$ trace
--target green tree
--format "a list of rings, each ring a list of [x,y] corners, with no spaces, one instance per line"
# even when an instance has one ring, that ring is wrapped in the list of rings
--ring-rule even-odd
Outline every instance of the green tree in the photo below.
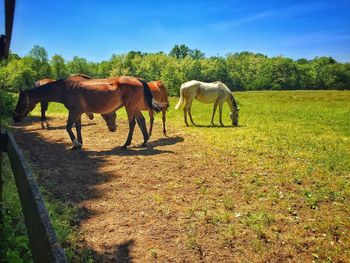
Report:
[[[55,54],[51,59],[50,64],[51,68],[52,76],[54,79],[60,79],[64,78],[68,76],[68,74],[66,70],[65,62],[64,58],[60,55]]]
[[[191,51],[190,48],[183,44],[181,45],[175,45],[171,51],[170,51],[169,55],[174,57],[178,59],[182,59],[190,55]]]
[[[15,59],[10,61],[7,66],[6,69],[6,75],[5,86],[9,89],[14,91],[17,90],[24,90],[30,88],[32,88],[37,76],[36,72],[30,67],[32,58],[28,58],[24,58],[19,60]]]
[[[205,57],[205,53],[204,53],[198,49],[193,49],[195,50],[190,50],[189,54],[192,58],[197,60],[200,59],[204,59]]]
[[[27,57],[30,59],[27,62],[29,66],[35,73],[35,80],[51,77],[51,71],[50,66],[48,62],[48,55],[46,49],[38,45],[35,45],[30,51]]]
[[[66,64],[67,72],[70,74],[68,75],[76,74],[80,74],[93,75],[93,73],[91,69],[91,67],[85,58],[81,58],[77,56],[74,56],[73,59]]]

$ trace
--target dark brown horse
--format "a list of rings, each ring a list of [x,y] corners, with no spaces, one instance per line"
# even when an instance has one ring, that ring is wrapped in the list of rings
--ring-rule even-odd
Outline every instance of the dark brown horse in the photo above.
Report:
[[[50,125],[49,124],[46,117],[46,112],[48,108],[49,103],[45,101],[41,101],[43,102],[40,102],[41,110],[41,125],[43,129],[45,129],[49,128]],[[48,83],[56,81],[56,80],[48,78],[44,78],[35,82],[34,86],[37,87],[44,85]],[[70,77],[69,78],[73,80],[77,80],[78,81],[86,79],[92,79],[91,77],[83,74],[77,74]],[[94,117],[93,114],[89,113],[86,113],[86,114],[89,118],[91,121]],[[107,121],[107,125],[109,126],[108,123]]]
[[[144,138],[143,146],[145,146],[149,138],[144,118],[141,112],[142,109],[147,108],[152,111],[160,111],[160,107],[157,101],[154,100],[147,83],[134,77],[129,77],[123,76],[121,77],[115,77],[104,79],[91,79],[79,81],[69,78],[52,82],[46,84],[30,90],[21,92],[19,98],[14,115],[14,121],[22,121],[25,116],[33,109],[38,102],[42,101],[63,103],[69,112],[66,129],[74,146],[72,149],[81,149],[82,145],[81,124],[81,115],[85,112],[108,114],[125,106],[129,122],[129,133],[126,141],[121,149],[126,149],[131,143],[136,120],[140,128]],[[75,122],[77,139],[72,131],[72,127]]]
[[[41,125],[43,129],[47,129],[50,126],[46,118],[46,116],[45,114],[48,108],[48,102],[42,102],[40,103],[41,109]],[[39,80],[35,82],[34,87],[38,87],[45,84],[55,81],[55,80],[49,78],[45,78],[40,80]]]

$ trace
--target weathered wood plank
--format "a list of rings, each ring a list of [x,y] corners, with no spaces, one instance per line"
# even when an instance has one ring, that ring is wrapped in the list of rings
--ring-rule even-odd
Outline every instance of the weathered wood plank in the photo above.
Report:
[[[21,203],[28,235],[33,258],[34,262],[67,262],[66,256],[57,239],[56,235],[52,226],[45,206],[39,190],[36,184],[33,176],[26,162],[23,154],[12,135],[8,132],[8,137],[7,150],[14,175]]]
[[[0,235],[2,235],[3,215],[3,182],[4,184],[3,177],[3,152],[6,152],[7,150],[7,135],[3,133],[2,134],[1,125],[1,117],[0,120]]]

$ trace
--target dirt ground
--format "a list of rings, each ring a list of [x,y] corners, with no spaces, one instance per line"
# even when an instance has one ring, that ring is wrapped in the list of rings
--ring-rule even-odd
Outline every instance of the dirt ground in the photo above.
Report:
[[[128,128],[125,121],[119,122],[117,133],[110,133],[99,115],[92,121],[84,119],[82,128],[84,143],[82,151],[71,151],[71,144],[65,129],[65,118],[55,118],[50,120],[51,128],[47,130],[42,130],[38,119],[32,118],[17,126],[14,132],[17,141],[25,153],[29,153],[31,162],[39,171],[39,182],[57,199],[72,203],[79,208],[81,216],[76,222],[88,247],[94,251],[95,262],[148,262],[153,260],[163,262],[192,262],[201,261],[205,258],[210,261],[217,260],[230,262],[230,254],[217,250],[209,244],[206,251],[199,251],[190,244],[188,233],[188,219],[184,211],[184,204],[189,205],[196,197],[199,186],[193,183],[194,179],[202,178],[215,181],[215,175],[220,173],[214,162],[209,163],[207,159],[202,159],[198,149],[202,146],[195,144],[195,138],[177,131],[168,125],[169,137],[163,137],[161,130],[161,122],[155,123],[154,133],[147,149],[138,147],[142,140],[140,131],[136,127],[132,145],[129,150],[123,151],[119,149],[126,139]]]
[[[38,181],[54,199],[71,204],[79,210],[79,215],[73,222],[81,232],[81,243],[91,249],[95,262],[284,262],[293,260],[293,255],[301,255],[305,250],[296,251],[294,247],[288,247],[284,241],[267,237],[263,234],[259,237],[232,216],[239,217],[245,206],[252,210],[260,205],[251,201],[250,193],[246,193],[239,181],[228,176],[236,167],[235,156],[208,155],[209,146],[199,144],[195,134],[184,133],[184,127],[177,128],[168,124],[168,138],[162,135],[160,120],[156,120],[154,132],[147,148],[138,148],[142,141],[140,130],[136,127],[132,145],[128,151],[118,149],[126,140],[128,129],[125,121],[119,121],[117,132],[111,134],[100,116],[96,116],[92,122],[84,116],[82,129],[84,142],[82,151],[70,151],[72,146],[65,128],[65,118],[50,118],[51,129],[42,130],[38,119],[32,118],[14,128],[15,137],[23,151],[28,154],[32,164],[38,172]],[[231,209],[230,216],[221,209],[224,203],[226,208]],[[280,222],[282,232],[290,222]],[[228,195],[234,203],[224,200]],[[236,224],[236,231],[232,226]],[[265,191],[263,186],[260,191]]]

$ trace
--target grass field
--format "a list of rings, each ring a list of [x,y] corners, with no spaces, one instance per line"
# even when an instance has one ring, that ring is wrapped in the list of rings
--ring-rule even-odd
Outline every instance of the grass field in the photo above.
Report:
[[[234,93],[240,107],[239,127],[235,128],[229,127],[209,126],[211,117],[212,105],[206,105],[195,102],[192,108],[194,120],[200,125],[188,127],[184,125],[182,111],[173,110],[178,98],[171,98],[171,106],[168,113],[168,122],[172,129],[190,137],[200,146],[193,154],[209,160],[216,160],[222,186],[229,185],[230,189],[225,194],[219,190],[220,185],[212,186],[205,183],[205,179],[199,175],[193,183],[198,185],[198,198],[181,208],[190,223],[187,228],[188,244],[194,250],[202,250],[205,245],[202,240],[208,229],[213,229],[213,238],[219,240],[225,249],[245,248],[255,255],[252,259],[256,261],[292,261],[349,262],[350,252],[350,91],[299,91],[271,92],[248,92]],[[66,115],[65,109],[60,104],[50,104],[47,116]],[[167,206],[163,196],[154,196],[155,203]],[[224,124],[230,124],[227,104],[224,108]],[[118,114],[118,121],[125,122],[126,116],[122,109]],[[157,258],[157,249],[150,251],[152,257]],[[156,116],[156,127],[162,121]],[[31,114],[38,115],[40,110],[36,109]]]

